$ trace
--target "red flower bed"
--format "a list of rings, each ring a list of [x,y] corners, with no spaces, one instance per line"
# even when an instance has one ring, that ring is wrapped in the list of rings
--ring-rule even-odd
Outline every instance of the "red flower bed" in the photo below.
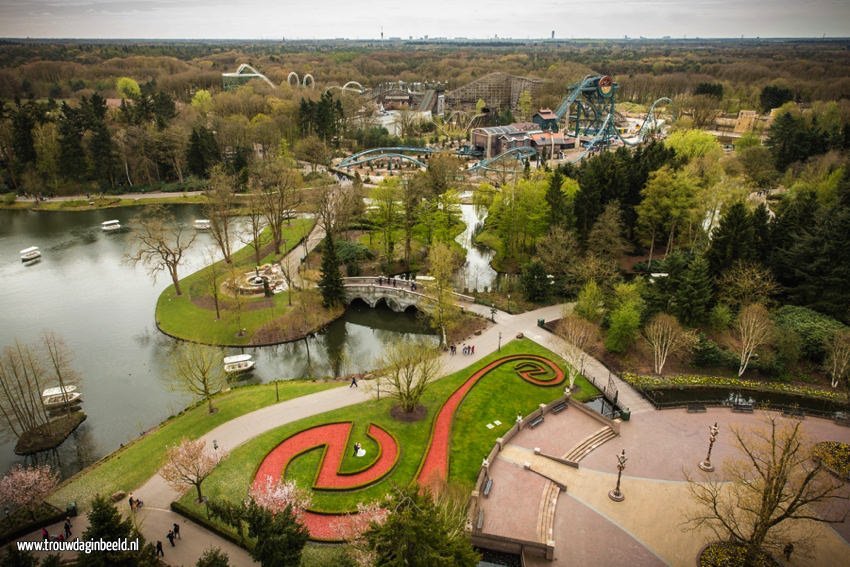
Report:
[[[425,485],[446,479],[448,474],[448,459],[451,430],[454,414],[465,396],[481,378],[500,365],[516,360],[526,360],[530,362],[517,365],[516,371],[525,380],[536,385],[553,386],[562,383],[565,377],[563,371],[554,363],[545,357],[527,354],[518,354],[497,359],[475,373],[455,391],[443,405],[436,418],[429,446],[417,477],[419,483]],[[547,380],[539,377],[545,376],[545,369],[539,365],[529,361],[537,361],[549,367],[555,374],[554,378]]]
[[[370,466],[360,471],[350,474],[341,474],[339,471],[345,451],[353,449],[348,445],[352,426],[351,422],[324,424],[299,432],[285,440],[269,453],[260,465],[255,476],[254,483],[255,487],[264,485],[268,476],[276,480],[282,478],[287,465],[297,456],[316,447],[325,446],[321,465],[312,488],[330,490],[345,490],[363,487],[380,479],[392,469],[398,457],[398,446],[395,440],[388,432],[372,423],[369,428],[368,435],[375,439],[381,449],[376,461]]]

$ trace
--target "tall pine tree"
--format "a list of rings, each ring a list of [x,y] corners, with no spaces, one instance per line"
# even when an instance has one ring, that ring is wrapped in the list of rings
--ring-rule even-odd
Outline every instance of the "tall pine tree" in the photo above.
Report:
[[[324,307],[332,307],[344,304],[345,300],[345,291],[341,274],[339,268],[339,263],[333,239],[329,234],[324,238],[321,268],[321,276],[318,286],[322,295]]]
[[[691,259],[679,285],[675,290],[675,300],[674,311],[680,321],[690,326],[694,326],[705,320],[711,306],[713,294],[713,285],[709,270],[709,265],[706,259],[700,255],[696,255]]]
[[[754,256],[754,239],[753,228],[749,214],[745,206],[741,201],[731,206],[722,219],[718,227],[713,231],[711,244],[707,253],[707,257],[712,275],[716,276],[739,260],[751,261]]]

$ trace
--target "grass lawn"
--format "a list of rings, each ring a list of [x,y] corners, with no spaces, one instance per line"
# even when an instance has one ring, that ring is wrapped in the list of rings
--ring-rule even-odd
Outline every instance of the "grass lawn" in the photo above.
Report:
[[[155,429],[69,479],[48,500],[62,510],[69,501],[76,501],[80,507],[86,508],[97,493],[109,495],[119,490],[128,491],[135,489],[156,473],[160,467],[167,447],[176,443],[183,437],[197,438],[225,422],[250,412],[276,403],[274,383],[236,388],[214,397],[214,406],[219,410],[213,414],[207,413],[207,403],[195,404],[176,416],[169,419]],[[338,382],[282,381],[278,384],[281,401],[343,385]]]
[[[327,512],[344,512],[353,510],[357,503],[381,498],[392,484],[407,484],[415,478],[429,440],[434,417],[447,398],[478,369],[492,361],[511,354],[535,354],[547,357],[563,368],[566,364],[559,356],[528,340],[516,340],[502,347],[502,352],[489,355],[474,365],[439,380],[430,387],[422,399],[428,413],[423,420],[412,423],[396,421],[388,413],[394,402],[383,399],[336,410],[283,426],[265,433],[235,449],[230,455],[204,483],[204,493],[208,498],[241,501],[247,493],[257,468],[266,455],[284,439],[308,427],[330,422],[349,421],[354,423],[352,438],[360,442],[373,459],[377,454],[377,446],[364,434],[369,424],[374,423],[382,427],[395,437],[400,447],[400,455],[396,467],[380,481],[361,489],[345,491],[313,491],[313,510]],[[538,404],[548,402],[563,394],[563,386],[543,387],[525,382],[513,370],[520,361],[512,361],[495,368],[470,391],[458,409],[452,428],[449,481],[471,485],[474,481],[481,462],[497,439],[512,426],[517,414],[527,414],[537,408]],[[302,487],[312,486],[322,454],[322,448],[316,448],[295,458],[286,472],[286,479],[293,479]],[[599,392],[581,377],[575,383],[579,389],[574,396],[577,400],[590,399]],[[359,470],[371,463],[354,458],[351,451],[345,451],[341,471]],[[190,492],[181,499],[181,503],[202,513],[195,503],[194,493]],[[502,425],[487,430],[486,425],[494,420],[502,421]]]
[[[293,309],[288,306],[288,292],[277,294],[269,298],[241,298],[241,306],[238,311],[234,298],[220,294],[221,319],[217,320],[209,280],[213,268],[208,266],[181,279],[182,296],[176,295],[173,285],[165,289],[159,297],[156,310],[156,320],[161,330],[169,335],[206,344],[238,346],[255,344],[254,335],[257,330],[272,323]],[[286,249],[282,249],[283,254],[295,247],[301,239],[309,233],[315,223],[314,219],[294,219],[290,225],[284,225],[283,237],[286,241]],[[252,246],[246,246],[232,254],[234,264],[241,273],[249,271],[256,265]],[[271,232],[267,229],[261,234],[261,264],[277,261],[281,257],[275,254],[271,242]],[[216,264],[218,286],[226,278],[231,268],[221,261]],[[243,328],[248,332],[243,336],[237,336],[237,332]],[[293,305],[297,304],[299,292],[294,292]]]

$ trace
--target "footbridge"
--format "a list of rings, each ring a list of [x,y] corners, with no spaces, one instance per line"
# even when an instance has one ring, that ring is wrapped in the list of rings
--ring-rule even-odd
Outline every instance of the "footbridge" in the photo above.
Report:
[[[395,147],[384,147],[368,149],[351,155],[342,160],[338,165],[339,168],[349,167],[378,160],[390,159],[394,158],[411,162],[420,167],[426,167],[426,163],[408,154],[429,155],[439,150],[432,148],[401,146]]]
[[[431,284],[420,281],[416,282],[398,279],[371,277],[348,277],[343,280],[348,304],[358,298],[374,308],[381,300],[392,310],[396,312],[402,312],[414,306],[421,311],[427,310],[426,304],[432,304],[436,301],[431,292]],[[474,297],[453,292],[454,299],[459,303],[474,303]]]

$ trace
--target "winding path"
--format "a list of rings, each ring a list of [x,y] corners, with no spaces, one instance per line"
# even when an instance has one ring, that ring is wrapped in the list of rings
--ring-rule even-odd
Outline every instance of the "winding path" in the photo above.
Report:
[[[166,562],[175,565],[193,565],[206,548],[219,547],[229,555],[231,565],[237,567],[255,565],[247,551],[185,519],[170,510],[170,503],[181,497],[157,474],[133,492],[146,503],[137,520],[143,534],[150,542],[160,540],[166,543]],[[360,389],[337,388],[293,399],[243,415],[218,427],[201,437],[211,446],[214,439],[222,449],[229,451],[271,429],[312,416],[369,400],[371,393],[365,387]],[[553,320],[560,317],[565,305],[553,305],[519,315],[496,312],[495,323],[469,343],[475,343],[475,355],[443,356],[443,367],[446,375],[462,369],[491,353],[520,333],[556,352],[563,352],[563,346],[557,337],[537,327],[537,319]],[[620,390],[619,400],[634,413],[653,409],[634,390],[614,376]],[[609,379],[609,372],[599,363],[591,358],[585,368],[585,374],[604,384]],[[164,536],[175,522],[180,522],[184,539],[174,548],[168,547]],[[464,308],[490,318],[490,308],[485,305],[467,304]],[[85,521],[83,517],[75,521],[75,533],[79,533]],[[23,539],[36,540],[41,534],[35,532]],[[52,533],[61,528],[61,524],[49,527]],[[120,505],[128,513],[125,502]]]

